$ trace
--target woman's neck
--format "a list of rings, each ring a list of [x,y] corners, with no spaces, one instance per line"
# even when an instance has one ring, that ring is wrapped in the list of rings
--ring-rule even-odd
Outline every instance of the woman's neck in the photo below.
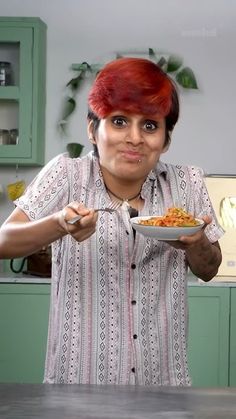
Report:
[[[104,181],[106,188],[107,192],[112,200],[117,201],[117,200],[121,202],[122,203],[126,202],[130,207],[137,210],[138,212],[142,207],[143,209],[144,202],[142,198],[141,197],[141,192],[142,184],[132,184],[132,189],[130,186],[129,188],[127,184],[120,184],[120,183],[116,185],[113,183],[112,184],[113,189],[110,188],[112,187],[105,182]]]
[[[121,201],[125,201],[128,202],[136,200],[140,197],[140,192],[142,191],[138,190],[140,191],[136,194],[131,196],[132,195],[127,195],[127,197],[125,197],[124,198],[124,194],[122,194],[123,196],[121,196],[115,193],[108,188],[106,184],[107,193],[108,192],[110,196],[115,198]]]
[[[104,183],[109,194],[111,196],[122,201],[126,201],[128,202],[137,199],[140,195],[142,187],[144,181],[143,179],[131,180],[116,178],[113,176],[111,176],[109,172],[104,171],[102,168],[102,172]]]

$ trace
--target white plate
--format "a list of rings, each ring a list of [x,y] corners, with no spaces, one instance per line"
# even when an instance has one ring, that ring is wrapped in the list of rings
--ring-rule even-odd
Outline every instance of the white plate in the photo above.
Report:
[[[158,240],[175,241],[181,236],[185,235],[186,236],[191,235],[195,233],[199,230],[203,228],[204,224],[203,220],[196,219],[199,223],[198,225],[189,227],[168,227],[152,226],[148,226],[140,224],[139,225],[139,221],[143,220],[147,220],[153,217],[157,217],[155,215],[149,216],[135,217],[130,220],[133,228],[138,232],[143,235],[148,237],[155,238]]]

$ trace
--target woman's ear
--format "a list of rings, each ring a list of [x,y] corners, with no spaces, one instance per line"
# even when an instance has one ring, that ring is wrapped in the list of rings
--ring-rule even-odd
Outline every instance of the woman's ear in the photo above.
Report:
[[[91,120],[90,120],[87,127],[87,131],[89,140],[92,144],[96,144],[96,142],[94,134],[94,122]]]

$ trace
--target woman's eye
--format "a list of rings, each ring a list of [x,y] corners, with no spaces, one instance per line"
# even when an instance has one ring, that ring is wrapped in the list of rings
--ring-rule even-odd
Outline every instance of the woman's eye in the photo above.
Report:
[[[123,127],[126,123],[126,120],[122,117],[114,117],[112,120],[113,124],[119,127]]]
[[[149,121],[146,121],[144,125],[144,129],[148,131],[152,131],[156,130],[158,126],[157,122],[148,120]]]

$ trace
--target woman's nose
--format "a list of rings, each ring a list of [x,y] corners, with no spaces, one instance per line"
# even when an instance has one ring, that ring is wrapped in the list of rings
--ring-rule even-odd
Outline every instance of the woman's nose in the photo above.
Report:
[[[135,126],[131,126],[129,132],[127,136],[127,141],[130,142],[135,145],[140,143],[143,142],[143,135],[142,131],[139,127]]]

